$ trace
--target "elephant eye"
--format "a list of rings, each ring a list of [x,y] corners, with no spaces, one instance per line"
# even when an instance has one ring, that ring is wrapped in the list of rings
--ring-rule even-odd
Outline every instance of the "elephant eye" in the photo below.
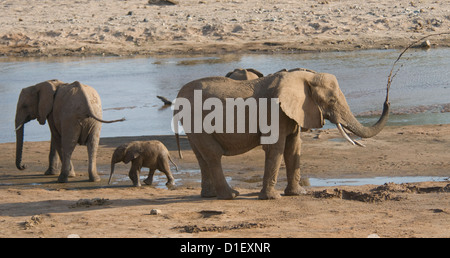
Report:
[[[337,99],[335,98],[330,98],[329,100],[329,104],[332,105],[336,103],[337,101]]]

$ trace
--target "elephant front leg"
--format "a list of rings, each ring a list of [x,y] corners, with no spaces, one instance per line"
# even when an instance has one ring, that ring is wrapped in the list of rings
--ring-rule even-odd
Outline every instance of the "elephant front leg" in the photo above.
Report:
[[[59,168],[58,170],[59,157],[57,154],[57,152],[55,144],[53,139],[52,138],[50,146],[49,161],[49,166],[47,170],[46,170],[44,174],[47,175],[59,175],[60,173]]]
[[[154,173],[155,173],[156,169],[150,169],[149,172],[147,179],[144,180],[144,183],[147,185],[152,185]]]
[[[140,171],[141,167],[140,167],[135,163],[137,163],[134,159],[131,167],[129,171],[129,177],[133,183],[133,186],[138,187],[140,187],[141,186],[140,181]]]
[[[276,199],[281,197],[279,193],[275,190],[275,186],[277,182],[278,173],[282,158],[282,151],[279,146],[273,145],[264,145],[265,155],[265,164],[263,182],[263,187],[259,195],[259,199],[265,200],[268,199]]]
[[[306,194],[306,190],[300,186],[300,177],[301,179],[300,168],[301,144],[300,132],[297,129],[297,132],[287,138],[284,152],[284,156],[286,167],[287,178],[288,184],[284,192],[286,196],[287,195],[295,195]]]

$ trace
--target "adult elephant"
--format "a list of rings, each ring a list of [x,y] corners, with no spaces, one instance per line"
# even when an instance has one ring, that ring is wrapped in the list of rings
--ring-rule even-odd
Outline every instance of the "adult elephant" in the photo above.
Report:
[[[236,69],[226,74],[225,78],[226,77],[236,80],[251,80],[260,78],[264,76],[262,73],[256,70],[251,68],[246,69],[242,69],[238,68],[240,69]]]
[[[16,167],[20,170],[26,169],[22,162],[22,156],[24,132],[24,124],[32,120],[37,119],[42,126],[48,121],[51,133],[51,150],[49,156],[49,168],[45,174],[57,174],[56,168],[57,160],[56,151],[62,162],[61,172],[57,181],[63,183],[68,181],[68,177],[75,175],[71,161],[71,155],[77,144],[86,145],[88,150],[89,164],[88,172],[90,181],[99,181],[100,178],[97,173],[96,164],[96,158],[101,128],[101,123],[111,123],[125,120],[124,119],[109,121],[102,120],[102,110],[100,97],[94,88],[80,83],[76,81],[70,84],[57,80],[50,80],[22,89],[18,100],[15,119],[16,133]]]
[[[353,115],[334,75],[302,69],[296,69],[289,71],[282,71],[265,77],[250,81],[237,81],[222,77],[210,77],[191,82],[182,87],[178,94],[175,104],[174,118],[180,118],[179,116],[186,106],[194,106],[190,113],[194,118],[194,123],[186,123],[184,116],[180,119],[194,153],[200,165],[202,178],[202,187],[201,196],[206,197],[216,196],[221,199],[232,199],[240,193],[230,188],[226,181],[222,170],[221,161],[222,156],[237,155],[248,151],[257,146],[262,145],[265,152],[265,164],[262,190],[259,195],[259,199],[273,199],[281,197],[274,187],[276,183],[280,164],[283,156],[285,160],[288,184],[284,192],[287,195],[298,195],[306,191],[299,185],[300,175],[300,161],[301,145],[300,132],[302,128],[322,128],[325,118],[336,125],[344,137],[353,144],[358,144],[348,136],[343,127],[360,137],[367,138],[377,135],[383,128],[388,119],[389,109],[389,103],[386,99],[381,117],[373,126],[369,127],[362,126]],[[276,102],[266,107],[271,111],[273,106],[278,107],[278,113],[269,112],[256,114],[249,114],[250,106],[240,113],[245,113],[247,130],[252,119],[257,116],[258,126],[255,133],[248,130],[243,133],[228,133],[224,131],[219,132],[195,128],[196,112],[200,109],[195,107],[194,97],[201,98],[203,105],[208,101],[219,99],[223,107],[223,117],[227,117],[223,123],[229,125],[237,122],[236,119],[230,120],[226,115],[228,100],[241,98],[246,101],[254,98],[260,111],[261,104],[275,98]],[[261,118],[272,123],[278,123],[278,137],[275,142],[262,144],[262,137],[267,136],[267,128],[261,128]],[[220,112],[215,109],[203,106],[200,110],[202,121],[214,112]],[[177,103],[179,99],[178,109],[183,106],[182,110],[177,112]],[[176,130],[176,119],[174,125]]]

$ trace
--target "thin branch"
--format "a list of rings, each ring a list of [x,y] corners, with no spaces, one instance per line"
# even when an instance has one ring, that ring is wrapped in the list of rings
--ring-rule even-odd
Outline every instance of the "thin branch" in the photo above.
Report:
[[[401,58],[406,51],[411,48],[418,43],[422,41],[427,38],[434,36],[438,36],[448,34],[450,34],[450,32],[444,32],[446,33],[431,34],[421,38],[415,41],[405,48],[398,57],[394,63],[391,70],[389,75],[388,78],[386,93],[386,103],[390,102],[389,101],[389,93],[391,84],[394,78],[400,70],[401,67],[403,67],[403,65],[396,71],[394,75],[392,75],[394,68],[397,63]]]

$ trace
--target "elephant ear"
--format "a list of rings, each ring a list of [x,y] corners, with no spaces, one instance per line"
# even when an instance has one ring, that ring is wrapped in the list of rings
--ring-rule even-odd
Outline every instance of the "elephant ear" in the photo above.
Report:
[[[53,106],[54,98],[57,88],[61,83],[60,81],[56,80],[52,80],[50,81],[46,81],[35,85],[38,91],[38,113],[39,115],[38,120],[41,125],[44,125],[48,116],[52,110]]]
[[[131,161],[139,157],[140,155],[139,153],[132,148],[133,149],[127,149],[125,156],[123,160],[124,163],[127,164]]]
[[[287,116],[295,121],[300,127],[308,129],[313,128],[322,128],[324,124],[322,113],[318,105],[316,104],[311,95],[311,87],[306,77],[313,76],[315,74],[302,72],[299,76],[290,76],[292,73],[283,73],[278,83],[277,97],[279,98],[280,106],[283,111]]]

